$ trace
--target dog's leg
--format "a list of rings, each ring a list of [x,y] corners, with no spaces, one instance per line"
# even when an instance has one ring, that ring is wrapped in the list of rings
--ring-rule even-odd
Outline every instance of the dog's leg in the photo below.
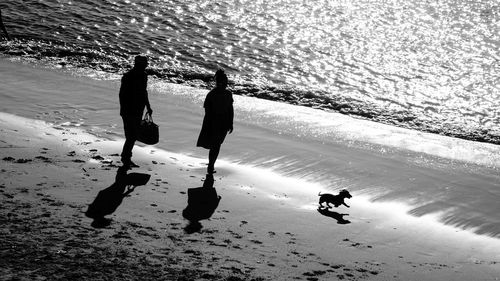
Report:
[[[349,208],[351,207],[345,203],[341,203],[344,205]]]

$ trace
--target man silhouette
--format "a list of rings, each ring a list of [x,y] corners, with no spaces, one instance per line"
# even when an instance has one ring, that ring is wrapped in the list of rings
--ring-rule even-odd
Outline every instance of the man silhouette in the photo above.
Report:
[[[134,67],[129,71],[124,74],[121,80],[121,85],[119,94],[120,106],[120,114],[123,120],[125,135],[126,139],[121,154],[121,161],[126,168],[137,167],[139,166],[131,161],[133,147],[137,138],[138,129],[146,106],[148,114],[152,114],[152,110],[149,102],[147,88],[147,75],[145,70],[148,65],[148,60],[146,56],[139,55],[135,57],[134,63]]]

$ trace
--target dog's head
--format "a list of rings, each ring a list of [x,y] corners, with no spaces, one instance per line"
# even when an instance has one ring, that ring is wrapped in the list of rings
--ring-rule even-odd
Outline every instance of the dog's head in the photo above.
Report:
[[[340,195],[346,198],[350,198],[353,196],[345,189],[344,189],[340,191],[339,194]]]

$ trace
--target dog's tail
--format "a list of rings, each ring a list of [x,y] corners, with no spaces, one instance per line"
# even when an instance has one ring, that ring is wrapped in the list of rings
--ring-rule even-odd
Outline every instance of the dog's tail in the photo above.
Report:
[[[318,194],[318,196],[321,196],[321,190]]]

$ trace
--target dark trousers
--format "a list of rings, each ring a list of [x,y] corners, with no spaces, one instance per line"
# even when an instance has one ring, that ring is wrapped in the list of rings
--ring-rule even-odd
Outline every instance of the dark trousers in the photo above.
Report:
[[[141,121],[141,115],[137,116],[122,116],[124,128],[125,136],[125,142],[123,146],[122,152],[121,154],[122,162],[126,161],[130,161],[132,156],[132,150],[134,146],[135,142],[137,138],[138,129]]]

